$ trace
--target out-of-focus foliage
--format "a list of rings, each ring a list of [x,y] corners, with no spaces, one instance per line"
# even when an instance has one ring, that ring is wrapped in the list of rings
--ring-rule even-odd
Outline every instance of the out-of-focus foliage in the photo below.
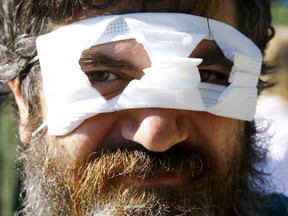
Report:
[[[272,8],[273,24],[276,25],[286,25],[288,28],[288,1],[284,0],[286,1],[273,1],[276,2],[272,4]]]

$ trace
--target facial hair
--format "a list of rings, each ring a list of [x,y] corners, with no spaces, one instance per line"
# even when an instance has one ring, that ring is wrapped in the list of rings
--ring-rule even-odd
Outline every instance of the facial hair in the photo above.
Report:
[[[241,141],[233,151],[229,158],[227,169],[221,172],[218,159],[202,147],[192,148],[190,143],[180,143],[163,153],[150,152],[138,144],[132,143],[117,144],[115,149],[104,149],[91,155],[86,163],[75,165],[74,161],[66,155],[61,155],[59,145],[56,140],[48,142],[45,136],[31,142],[29,147],[21,152],[19,159],[23,165],[25,198],[23,204],[24,208],[17,214],[34,215],[79,215],[83,216],[106,215],[191,215],[206,216],[221,215],[241,215],[241,207],[245,206],[245,215],[253,215],[248,212],[258,215],[253,208],[254,203],[249,198],[241,200],[237,194],[237,190],[252,197],[260,203],[260,199],[255,199],[259,193],[254,191],[249,186],[250,178],[247,169],[242,176],[239,162],[243,160],[243,151],[240,147],[246,144],[243,137],[238,137]],[[144,187],[137,185],[126,185],[117,183],[117,179],[133,177],[139,179],[152,178],[159,173],[168,173],[175,176],[188,176],[186,181],[178,185],[157,185],[149,187]],[[245,179],[243,184],[243,175]]]

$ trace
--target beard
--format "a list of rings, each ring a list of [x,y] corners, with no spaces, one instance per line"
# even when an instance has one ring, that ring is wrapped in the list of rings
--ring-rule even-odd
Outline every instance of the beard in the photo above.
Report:
[[[108,215],[186,215],[208,216],[219,215],[263,215],[263,208],[266,204],[264,199],[265,193],[263,187],[266,182],[264,174],[256,168],[259,163],[265,160],[265,150],[255,145],[256,140],[255,127],[247,124],[244,134],[238,134],[239,143],[230,146],[236,146],[228,156],[227,169],[221,169],[220,161],[204,148],[198,147],[193,149],[193,144],[184,142],[176,145],[167,151],[162,153],[150,152],[138,144],[130,142],[118,143],[113,146],[119,146],[114,149],[104,149],[91,155],[86,162],[77,162],[61,151],[58,140],[49,140],[44,136],[32,141],[30,145],[19,153],[19,160],[23,170],[23,209],[18,212],[19,215],[81,215],[85,216]],[[170,185],[160,184],[147,187],[140,184],[133,184],[133,178],[138,181],[155,178],[160,173],[167,173],[174,178],[186,176],[181,184]],[[229,146],[229,142],[224,145]],[[125,184],[125,180],[130,183]]]

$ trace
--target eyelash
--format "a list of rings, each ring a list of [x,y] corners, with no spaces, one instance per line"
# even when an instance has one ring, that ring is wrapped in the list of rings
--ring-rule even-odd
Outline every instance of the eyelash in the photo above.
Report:
[[[93,71],[95,72],[90,72],[86,74],[90,82],[99,82],[112,81],[119,78],[120,76],[110,71]],[[112,79],[111,77],[112,75]]]
[[[112,72],[111,70],[95,70],[97,71],[92,71],[86,72],[86,75],[92,87],[96,89],[99,93],[101,93],[103,97],[108,100],[118,95],[122,92],[132,79],[132,78],[123,72],[120,72],[116,70]]]
[[[200,76],[201,80],[201,82],[204,82],[218,84],[222,84],[227,85],[228,83],[228,77],[224,74],[218,71],[211,70],[199,69]]]

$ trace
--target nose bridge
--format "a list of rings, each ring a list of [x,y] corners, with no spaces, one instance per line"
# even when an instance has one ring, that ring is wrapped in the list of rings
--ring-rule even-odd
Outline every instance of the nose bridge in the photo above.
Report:
[[[126,116],[121,127],[121,133],[124,138],[138,143],[142,145],[147,149],[151,151],[159,152],[163,152],[167,150],[176,144],[187,139],[188,137],[188,128],[185,117],[182,111],[172,110],[166,109],[151,108],[147,109],[130,110]]]

